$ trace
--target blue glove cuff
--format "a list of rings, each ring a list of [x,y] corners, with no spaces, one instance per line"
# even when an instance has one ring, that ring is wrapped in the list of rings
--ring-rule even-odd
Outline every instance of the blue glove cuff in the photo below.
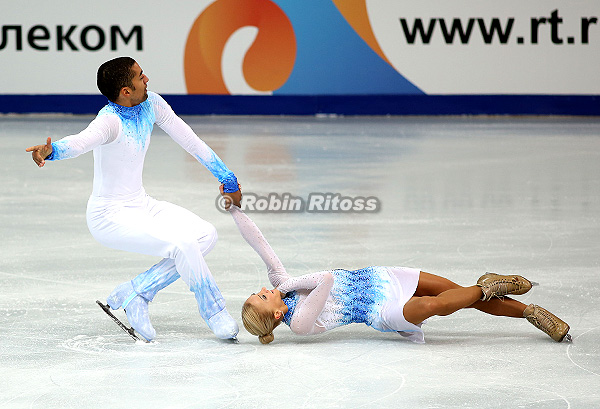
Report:
[[[224,192],[227,193],[231,193],[235,192],[239,190],[238,183],[237,179],[233,173],[231,175],[222,180],[222,182],[224,185]]]
[[[55,160],[55,156],[56,148],[54,143],[52,143],[52,152],[44,159],[47,160],[51,161]]]

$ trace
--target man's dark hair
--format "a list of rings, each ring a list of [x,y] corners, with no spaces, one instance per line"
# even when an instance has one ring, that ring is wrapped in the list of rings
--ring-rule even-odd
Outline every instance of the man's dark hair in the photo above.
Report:
[[[128,87],[133,88],[132,80],[134,75],[132,68],[136,61],[130,57],[118,57],[102,64],[99,68],[97,74],[97,84],[98,88],[103,95],[107,97],[110,101],[115,102],[118,97],[120,92],[123,87]]]

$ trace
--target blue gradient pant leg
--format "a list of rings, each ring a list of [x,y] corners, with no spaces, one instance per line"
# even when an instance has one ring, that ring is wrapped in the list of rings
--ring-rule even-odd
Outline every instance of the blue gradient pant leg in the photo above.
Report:
[[[172,261],[162,261],[135,279],[135,287],[149,299],[153,298],[157,291],[176,279],[175,272],[179,275],[195,295],[201,315],[219,338],[233,338],[237,333],[237,325],[225,309],[225,302],[203,257],[203,253],[210,251],[217,239],[216,231],[212,225],[185,209],[166,202],[160,202],[144,195],[106,207],[105,202],[98,206],[92,199],[88,205],[88,226],[93,236],[101,243],[109,247],[144,254],[159,256]],[[222,323],[215,326],[216,320]]]
[[[135,277],[132,281],[133,286],[136,293],[144,297],[147,301],[151,302],[154,298],[157,292],[163,289],[180,278],[180,274],[177,272],[175,260],[166,258],[149,269]],[[213,248],[217,241],[216,234],[201,234],[197,241],[203,256],[206,256]]]
[[[163,289],[180,278],[180,276],[176,269],[175,260],[166,258],[153,266],[149,269],[135,277],[132,281],[133,290],[149,302],[152,302],[158,291]]]

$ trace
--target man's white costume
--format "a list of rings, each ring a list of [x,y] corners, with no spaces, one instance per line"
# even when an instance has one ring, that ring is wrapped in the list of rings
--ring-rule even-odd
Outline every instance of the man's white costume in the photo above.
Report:
[[[142,172],[152,130],[155,123],[207,168],[223,184],[226,192],[238,191],[237,179],[221,160],[170,107],[159,94],[148,92],[148,99],[135,107],[126,107],[110,102],[98,114],[85,130],[52,143],[53,152],[46,160],[58,160],[76,157],[93,149],[94,157],[94,175],[93,190],[87,206],[87,223],[92,236],[101,243],[112,248],[162,257],[161,261],[131,281],[118,286],[107,299],[112,309],[125,308],[130,324],[149,341],[156,335],[147,317],[147,302],[152,300],[156,292],[181,277],[195,295],[200,313],[219,338],[234,338],[239,328],[226,310],[224,300],[203,257],[211,250],[217,239],[216,230],[212,225],[185,209],[167,202],[155,200],[146,194],[142,184]]]

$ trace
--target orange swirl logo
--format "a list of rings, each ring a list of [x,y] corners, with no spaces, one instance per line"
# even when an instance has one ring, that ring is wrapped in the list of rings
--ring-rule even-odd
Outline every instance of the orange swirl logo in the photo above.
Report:
[[[276,4],[269,0],[218,0],[206,8],[194,22],[187,39],[184,60],[185,78],[188,94],[238,94],[269,93],[281,87],[288,79],[293,69],[296,55],[296,40],[290,20]]]

